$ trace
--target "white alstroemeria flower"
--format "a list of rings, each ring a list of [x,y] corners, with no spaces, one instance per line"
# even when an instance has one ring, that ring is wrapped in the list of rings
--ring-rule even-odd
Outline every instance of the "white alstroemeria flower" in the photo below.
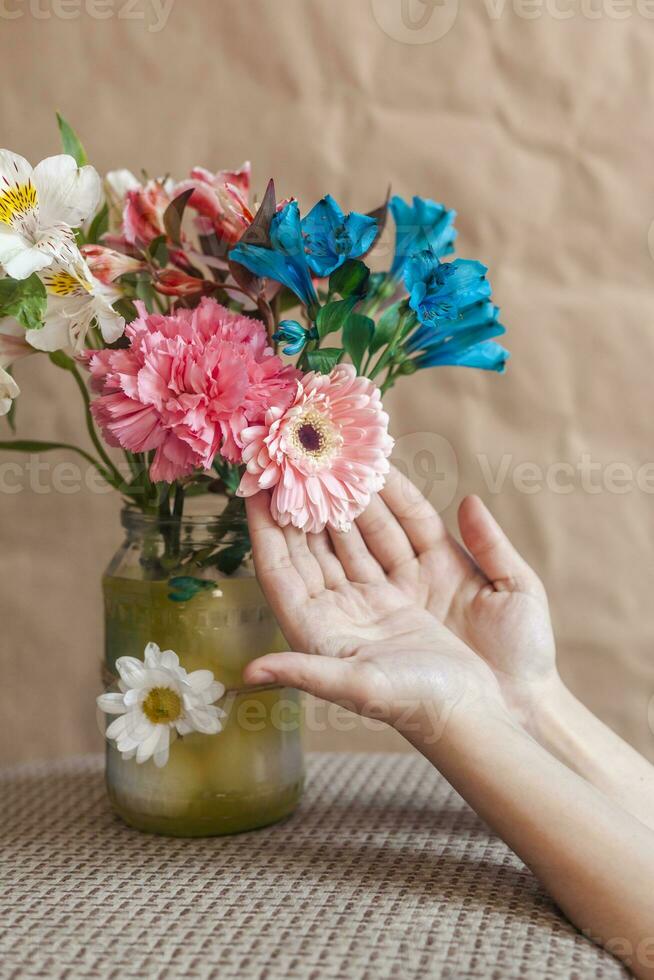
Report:
[[[129,169],[118,169],[107,173],[105,177],[105,185],[107,196],[111,204],[121,208],[128,191],[138,189],[142,186],[140,181]]]
[[[11,409],[13,401],[20,393],[20,389],[10,373],[0,366],[0,416],[4,416],[8,414]]]
[[[114,343],[123,333],[125,328],[125,319],[113,309],[111,303],[119,298],[120,293],[112,287],[103,284],[93,276],[80,253],[76,251],[73,262],[65,267],[57,264],[39,274],[49,296],[43,328],[26,331],[26,339],[33,348],[43,351],[61,350],[77,354],[84,350],[86,337],[93,320],[97,320],[104,340],[108,344]]]
[[[47,158],[33,168],[25,158],[8,150],[0,150],[0,263],[8,275],[19,280],[49,266],[56,260],[67,264],[76,250],[75,239],[72,229],[79,226],[96,211],[102,195],[101,179],[92,166],[79,167],[72,156],[60,155]]]
[[[97,697],[97,704],[104,713],[121,715],[109,725],[105,733],[107,738],[114,740],[124,759],[136,758],[138,764],[153,758],[156,767],[164,767],[168,761],[170,744],[177,736],[198,732],[206,734],[216,734],[221,731],[224,712],[214,704],[225,692],[224,686],[216,681],[211,670],[197,670],[190,673],[180,666],[178,656],[171,650],[163,651],[153,642],[145,647],[144,661],[131,657],[122,657],[115,662],[120,678],[120,693],[107,693]]]
[[[18,322],[10,317],[0,319],[0,416],[4,416],[10,411],[13,400],[21,393],[19,387],[7,369],[16,361],[35,352],[25,339],[25,330]]]

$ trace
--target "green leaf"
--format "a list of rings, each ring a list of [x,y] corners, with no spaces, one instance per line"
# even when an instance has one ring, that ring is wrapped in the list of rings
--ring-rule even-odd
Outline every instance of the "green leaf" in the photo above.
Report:
[[[46,289],[35,272],[33,275],[24,280],[17,281],[7,277],[0,280],[0,317],[10,316],[14,318],[26,329],[42,329],[47,303]]]
[[[106,202],[95,216],[89,228],[87,236],[87,243],[92,244],[98,244],[105,233],[109,230],[109,210]]]
[[[343,346],[350,356],[355,367],[360,372],[363,357],[368,349],[373,336],[375,325],[371,318],[358,314],[352,314],[347,321],[343,329]]]
[[[5,450],[28,453],[37,453],[56,450],[70,450],[76,452],[81,452],[78,448],[70,444],[64,443],[49,442],[36,440],[10,440],[8,441],[0,441],[0,450]]]
[[[370,270],[362,261],[350,259],[332,273],[329,280],[330,292],[339,294],[344,298],[354,296],[361,298],[366,294],[370,277]]]
[[[65,119],[57,112],[57,119],[63,147],[64,153],[74,157],[79,168],[85,165],[89,162],[83,146],[76,133]]]
[[[257,211],[254,219],[239,240],[239,244],[252,244],[264,247],[270,247],[270,224],[276,212],[276,195],[274,181],[270,179],[260,206]],[[255,296],[261,292],[263,283],[260,278],[240,264],[229,259],[228,265],[231,274],[237,283],[251,296]]]
[[[172,200],[166,209],[163,220],[167,235],[174,244],[181,245],[181,232],[183,215],[189,200],[194,192],[192,187]]]
[[[169,258],[169,250],[166,241],[166,235],[161,235],[154,239],[149,245],[148,252],[151,258],[162,268],[168,264]]]
[[[168,585],[173,591],[167,595],[171,601],[178,602],[187,602],[200,592],[210,589],[215,588],[215,583],[205,580],[188,576],[177,576],[169,579]]]
[[[372,244],[368,250],[367,254],[373,249],[381,237],[385,228],[387,221],[389,208],[389,204],[391,192],[391,186],[389,185],[385,201],[380,207],[368,212],[368,216],[374,218],[378,222],[377,234]]]
[[[322,374],[328,374],[335,366],[343,356],[343,350],[339,348],[324,348],[309,352],[306,355],[309,368]]]
[[[390,343],[398,326],[401,314],[400,307],[404,301],[402,300],[386,309],[376,324],[373,338],[370,344],[370,352],[374,353],[384,346]]]
[[[49,353],[49,359],[54,365],[64,370],[73,372],[76,368],[75,361],[69,356],[62,351],[56,351]]]
[[[331,333],[341,329],[358,301],[358,297],[351,297],[344,300],[331,302],[321,308],[316,319],[316,324],[320,338],[324,337]]]
[[[156,312],[156,294],[151,281],[148,278],[140,277],[137,280],[135,290],[136,294],[136,298],[143,301],[149,313]]]
[[[137,318],[137,311],[133,301],[127,297],[122,297],[113,304],[115,310],[124,318],[127,325]]]
[[[220,550],[212,562],[223,574],[231,575],[237,570],[244,560],[250,549],[250,545],[249,538],[224,547]]]
[[[235,495],[241,480],[241,473],[238,466],[229,463],[218,455],[214,458],[213,467],[220,477],[223,482],[228,493],[232,497]]]

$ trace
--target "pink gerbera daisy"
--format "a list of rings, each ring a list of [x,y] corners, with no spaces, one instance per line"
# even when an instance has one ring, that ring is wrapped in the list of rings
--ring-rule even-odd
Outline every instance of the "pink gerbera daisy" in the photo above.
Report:
[[[291,524],[308,532],[319,532],[327,525],[342,531],[349,529],[353,520],[365,510],[373,493],[381,489],[388,471],[393,442],[388,433],[388,416],[383,409],[379,390],[369,379],[357,376],[353,365],[339,365],[328,375],[310,373],[297,382],[297,392],[291,405],[285,409],[274,406],[267,411],[264,424],[250,426],[242,432],[243,461],[248,465],[237,493],[246,498],[263,489],[272,489],[271,514],[282,527]]]
[[[261,322],[228,309],[205,297],[196,309],[181,309],[169,316],[148,314],[143,304],[136,304],[140,316],[125,328],[129,348],[91,351],[87,354],[94,389],[101,394],[92,404],[92,411],[109,444],[137,453],[156,450],[150,473],[153,480],[169,483],[198,469],[209,469],[217,452],[235,464],[241,460],[242,430],[263,420],[266,412],[272,406],[283,412],[293,400],[299,372],[274,355]]]

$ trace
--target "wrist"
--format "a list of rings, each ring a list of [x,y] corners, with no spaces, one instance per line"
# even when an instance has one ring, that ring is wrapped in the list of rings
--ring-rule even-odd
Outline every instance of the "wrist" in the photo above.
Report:
[[[562,680],[556,668],[547,677],[526,681],[514,682],[509,689],[503,687],[503,692],[507,706],[512,716],[528,734],[541,743],[548,739],[553,728],[560,725],[561,721],[573,713],[576,700]]]
[[[499,699],[491,697],[479,696],[475,697],[462,697],[445,705],[435,701],[422,702],[408,724],[397,723],[394,727],[419,751],[439,767],[442,758],[453,752],[465,751],[471,739],[485,738],[499,729],[520,732],[521,728]]]

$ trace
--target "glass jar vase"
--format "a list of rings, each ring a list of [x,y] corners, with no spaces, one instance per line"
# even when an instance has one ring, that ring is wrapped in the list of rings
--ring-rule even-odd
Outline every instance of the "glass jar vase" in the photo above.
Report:
[[[176,739],[171,745],[169,761],[158,769],[152,759],[139,765],[134,758],[125,760],[112,742],[107,742],[106,782],[110,799],[117,813],[130,825],[142,831],[178,836],[209,836],[238,832],[267,825],[290,815],[300,800],[303,782],[299,692],[279,687],[245,688],[242,669],[256,657],[285,648],[283,638],[250,567],[242,566],[232,575],[220,573],[212,562],[218,537],[223,548],[230,548],[222,517],[200,516],[169,520],[128,508],[121,515],[126,538],[104,574],[106,687],[117,690],[116,660],[124,655],[142,659],[148,642],[176,652],[185,670],[209,669],[227,690],[219,705],[225,712],[223,731],[215,735],[193,733]]]

